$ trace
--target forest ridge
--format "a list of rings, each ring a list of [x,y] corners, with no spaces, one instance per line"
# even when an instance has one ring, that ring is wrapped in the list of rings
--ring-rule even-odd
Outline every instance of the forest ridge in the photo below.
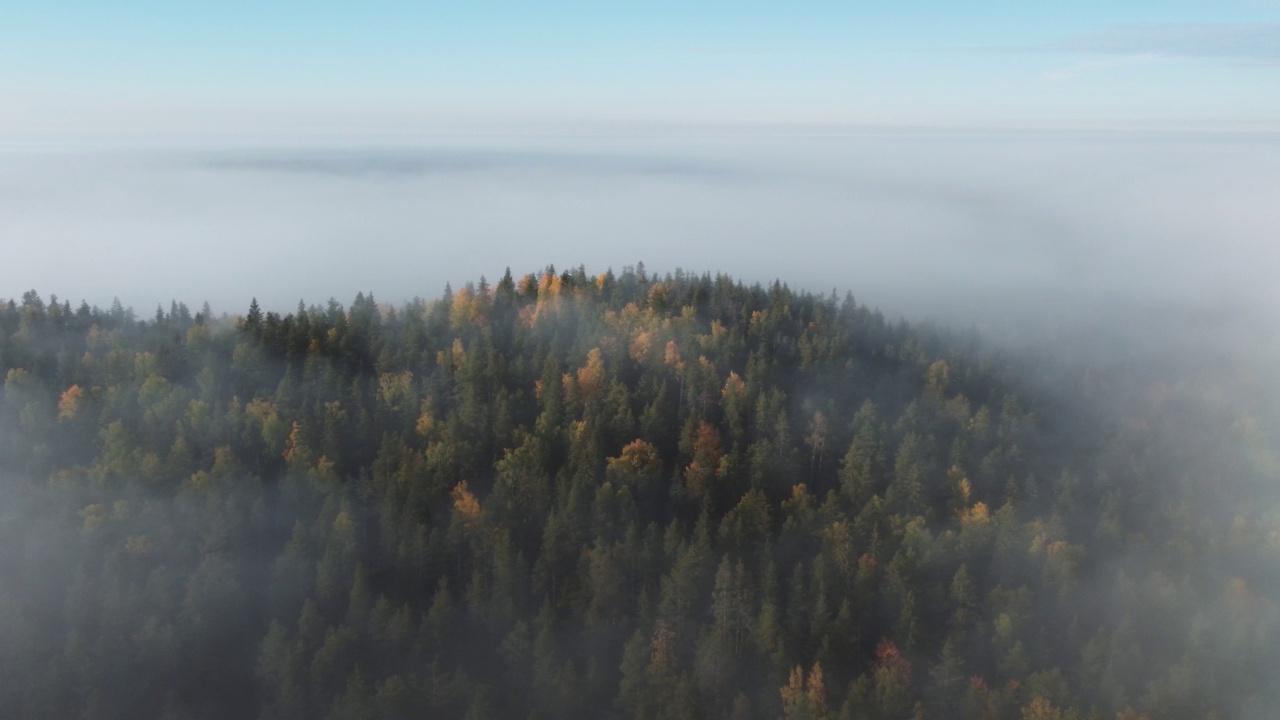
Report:
[[[591,277],[582,267],[469,284],[438,299],[384,307],[368,295],[280,314],[251,305],[243,316],[215,318],[177,303],[144,321],[117,303],[107,311],[30,293],[0,306],[0,716],[18,718],[637,718],[1152,720],[1251,718],[1274,699],[1271,674],[1280,661],[1280,516],[1255,498],[1280,464],[1255,421],[1224,422],[1190,402],[1174,416],[1145,403],[1142,383],[1061,371],[1053,393],[1027,382],[1026,360],[990,348],[974,337],[888,319],[854,300],[700,274],[649,275],[641,265]],[[1099,409],[1104,399],[1129,403],[1125,422]]]

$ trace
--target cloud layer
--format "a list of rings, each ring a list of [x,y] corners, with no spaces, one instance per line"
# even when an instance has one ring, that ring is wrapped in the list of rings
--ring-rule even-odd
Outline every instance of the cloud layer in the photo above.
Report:
[[[1280,185],[1280,144],[1268,138],[1219,138],[914,134],[849,138],[546,141],[513,139],[403,149],[281,149],[0,153],[0,231],[9,259],[0,269],[0,295],[15,296],[30,288],[105,305],[115,296],[145,312],[173,298],[238,313],[254,295],[267,307],[281,309],[370,290],[388,302],[438,294],[445,285],[488,275],[583,263],[593,272],[643,260],[653,269],[724,270],[749,281],[779,278],[816,290],[844,289],[893,313],[994,326],[1053,318],[1100,322],[1120,306],[1274,310],[1280,300],[1269,272],[1280,259],[1274,242],[1280,221],[1273,190]]]

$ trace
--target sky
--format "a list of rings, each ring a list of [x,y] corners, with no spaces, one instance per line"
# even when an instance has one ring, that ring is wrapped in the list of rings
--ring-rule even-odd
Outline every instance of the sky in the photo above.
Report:
[[[1043,2],[992,1],[818,2],[515,2],[484,0],[463,3],[306,1],[193,3],[151,0],[0,0],[0,137],[11,140],[89,136],[245,138],[398,137],[441,132],[545,133],[661,130],[806,131],[864,127],[987,128],[1169,128],[1275,130],[1280,116],[1280,0],[1158,0]]]

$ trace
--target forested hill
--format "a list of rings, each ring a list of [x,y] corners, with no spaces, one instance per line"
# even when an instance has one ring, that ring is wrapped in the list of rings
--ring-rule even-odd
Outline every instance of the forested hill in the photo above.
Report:
[[[1135,408],[1136,420],[1087,411],[1091,377],[1051,395],[1018,385],[1029,373],[970,339],[894,322],[855,301],[701,275],[647,276],[642,266],[591,278],[581,269],[473,285],[394,309],[363,296],[282,316],[251,305],[244,316],[216,319],[177,304],[145,321],[118,305],[106,311],[29,294],[0,306],[0,469],[0,716],[8,718],[252,718],[290,720],[377,718],[873,718],[1202,720],[1257,717],[1280,659],[1276,589],[1280,517],[1257,503],[1227,504],[1222,494],[1253,488],[1280,464],[1251,425],[1200,426],[1194,448],[1214,437],[1217,485],[1176,440],[1173,418]]]

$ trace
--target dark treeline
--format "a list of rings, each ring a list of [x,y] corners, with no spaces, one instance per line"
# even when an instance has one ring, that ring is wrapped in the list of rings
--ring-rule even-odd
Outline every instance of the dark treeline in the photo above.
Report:
[[[391,309],[366,296],[282,315],[251,306],[243,317],[217,319],[178,304],[143,321],[118,304],[106,311],[29,294],[0,306],[0,473],[0,716],[16,718],[735,718],[1192,719],[1254,717],[1280,660],[1276,595],[1280,516],[1252,499],[1280,467],[1256,420],[1158,404],[1137,380],[1066,371],[1050,394],[1022,380],[1028,371],[969,337],[891,321],[854,301],[703,275],[647,276],[642,265],[591,278],[583,269],[504,278]],[[1125,412],[1089,410],[1102,398],[1133,404]]]

